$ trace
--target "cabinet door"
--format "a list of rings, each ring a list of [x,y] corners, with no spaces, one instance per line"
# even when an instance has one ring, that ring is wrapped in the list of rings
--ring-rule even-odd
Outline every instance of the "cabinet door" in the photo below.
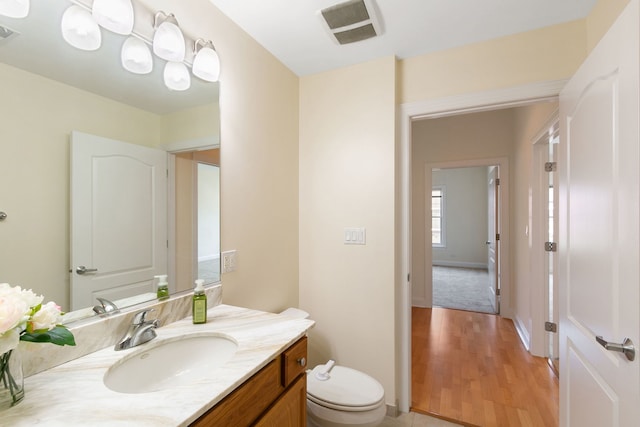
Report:
[[[306,427],[306,376],[302,375],[290,387],[258,421],[255,425],[257,427]]]

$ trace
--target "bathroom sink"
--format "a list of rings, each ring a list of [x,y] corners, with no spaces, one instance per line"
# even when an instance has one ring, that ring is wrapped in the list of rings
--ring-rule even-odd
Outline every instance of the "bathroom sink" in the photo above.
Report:
[[[124,393],[142,393],[163,390],[178,386],[191,384],[195,382],[214,378],[216,368],[230,360],[234,355],[237,349],[237,343],[232,339],[223,335],[203,334],[193,334],[166,340],[152,341],[110,367],[106,373],[103,380],[105,385],[113,391]]]

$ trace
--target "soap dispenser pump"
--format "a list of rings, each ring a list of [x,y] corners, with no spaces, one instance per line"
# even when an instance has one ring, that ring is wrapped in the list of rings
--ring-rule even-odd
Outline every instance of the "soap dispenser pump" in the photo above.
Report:
[[[201,279],[195,280],[195,288],[193,296],[192,312],[193,324],[201,324],[206,323],[207,319],[207,298],[204,289],[203,285],[204,281]]]
[[[168,298],[169,296],[169,292],[167,279],[167,275],[158,275],[153,277],[157,280],[157,288],[156,286],[157,294],[157,298],[160,300],[164,300]]]

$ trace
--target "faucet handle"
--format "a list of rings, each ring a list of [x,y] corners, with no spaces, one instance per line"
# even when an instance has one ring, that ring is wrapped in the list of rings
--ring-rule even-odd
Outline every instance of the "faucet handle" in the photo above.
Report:
[[[143,310],[135,314],[132,324],[135,325],[139,325],[143,324],[146,320],[146,314],[150,312],[155,311],[156,310],[152,308],[150,309]],[[156,321],[157,323],[157,318]]]

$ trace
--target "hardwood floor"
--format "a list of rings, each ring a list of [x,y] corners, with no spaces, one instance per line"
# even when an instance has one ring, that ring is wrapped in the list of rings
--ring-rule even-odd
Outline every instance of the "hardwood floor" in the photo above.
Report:
[[[532,356],[527,352],[518,337],[512,321],[495,315],[438,308],[421,308],[413,307],[412,315],[412,411],[434,415],[466,425],[489,427],[499,426],[512,427],[558,427],[558,380],[549,367],[546,359]]]

